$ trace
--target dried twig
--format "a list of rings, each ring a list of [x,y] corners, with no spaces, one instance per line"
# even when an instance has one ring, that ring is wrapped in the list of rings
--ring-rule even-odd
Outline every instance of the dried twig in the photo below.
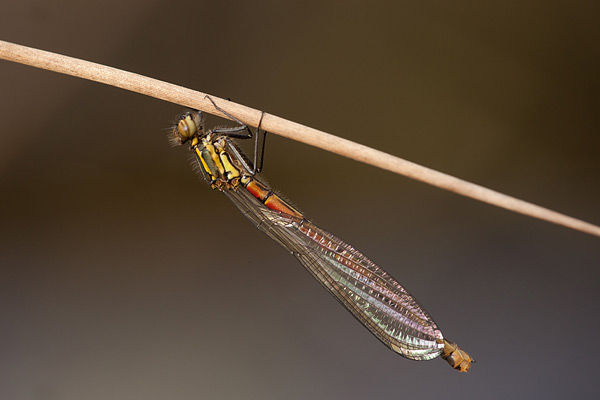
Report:
[[[261,127],[267,131],[399,174],[487,203],[516,212],[594,235],[600,236],[600,227],[533,204],[454,177],[345,139],[268,114],[264,114]],[[6,42],[0,40],[0,58],[36,67],[103,83],[224,117],[207,98],[206,94],[151,78],[98,64]],[[217,105],[246,124],[256,126],[261,116],[260,111],[210,95]]]

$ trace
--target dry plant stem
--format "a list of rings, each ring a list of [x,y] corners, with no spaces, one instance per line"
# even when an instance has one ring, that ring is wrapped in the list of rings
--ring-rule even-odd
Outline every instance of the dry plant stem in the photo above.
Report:
[[[516,212],[594,235],[600,236],[600,227],[533,204],[454,177],[345,139],[268,114],[264,114],[261,127],[267,131],[399,174],[484,202]],[[98,64],[6,42],[0,40],[0,58],[98,82],[154,97],[163,100],[224,117],[221,113],[217,111],[204,93],[136,74]],[[221,108],[248,125],[256,126],[261,116],[261,111],[228,101],[211,95],[212,100]]]

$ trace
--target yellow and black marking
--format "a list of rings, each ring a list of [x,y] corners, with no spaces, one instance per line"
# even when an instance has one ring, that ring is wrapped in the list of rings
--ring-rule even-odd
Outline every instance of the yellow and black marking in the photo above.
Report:
[[[230,154],[226,149],[228,140],[224,137],[219,137],[213,138],[213,134],[209,134],[200,139],[196,138],[192,139],[192,148],[201,166],[201,170],[206,180],[210,183],[213,188],[221,190],[237,188],[243,167],[240,165],[235,165]]]
[[[277,211],[299,218],[303,218],[302,214],[287,202],[277,195],[266,185],[255,179],[233,152],[229,151],[234,146],[226,136],[216,136],[209,132],[205,137],[193,137],[191,147],[200,165],[204,178],[210,183],[211,187],[222,191],[236,189],[240,184],[268,208]],[[178,123],[178,130],[181,136],[189,135],[190,126],[195,126],[193,121],[189,116]]]

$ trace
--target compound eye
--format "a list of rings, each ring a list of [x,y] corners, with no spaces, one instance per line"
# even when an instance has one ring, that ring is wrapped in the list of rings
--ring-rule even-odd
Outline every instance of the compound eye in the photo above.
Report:
[[[202,113],[198,111],[192,111],[184,114],[172,128],[172,132],[169,138],[173,146],[181,145],[192,139],[203,136],[203,131],[204,117]]]
[[[184,119],[180,120],[177,128],[179,133],[184,141],[189,139],[196,134],[198,128],[195,122],[191,116],[187,115]]]

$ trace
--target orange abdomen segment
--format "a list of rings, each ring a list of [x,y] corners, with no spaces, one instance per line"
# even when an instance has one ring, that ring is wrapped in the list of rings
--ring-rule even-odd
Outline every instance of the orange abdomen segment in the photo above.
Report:
[[[252,179],[244,186],[251,194],[262,202],[266,206],[270,209],[277,211],[300,218],[303,218],[302,214],[295,209],[285,201],[271,191],[268,187],[254,179]]]

